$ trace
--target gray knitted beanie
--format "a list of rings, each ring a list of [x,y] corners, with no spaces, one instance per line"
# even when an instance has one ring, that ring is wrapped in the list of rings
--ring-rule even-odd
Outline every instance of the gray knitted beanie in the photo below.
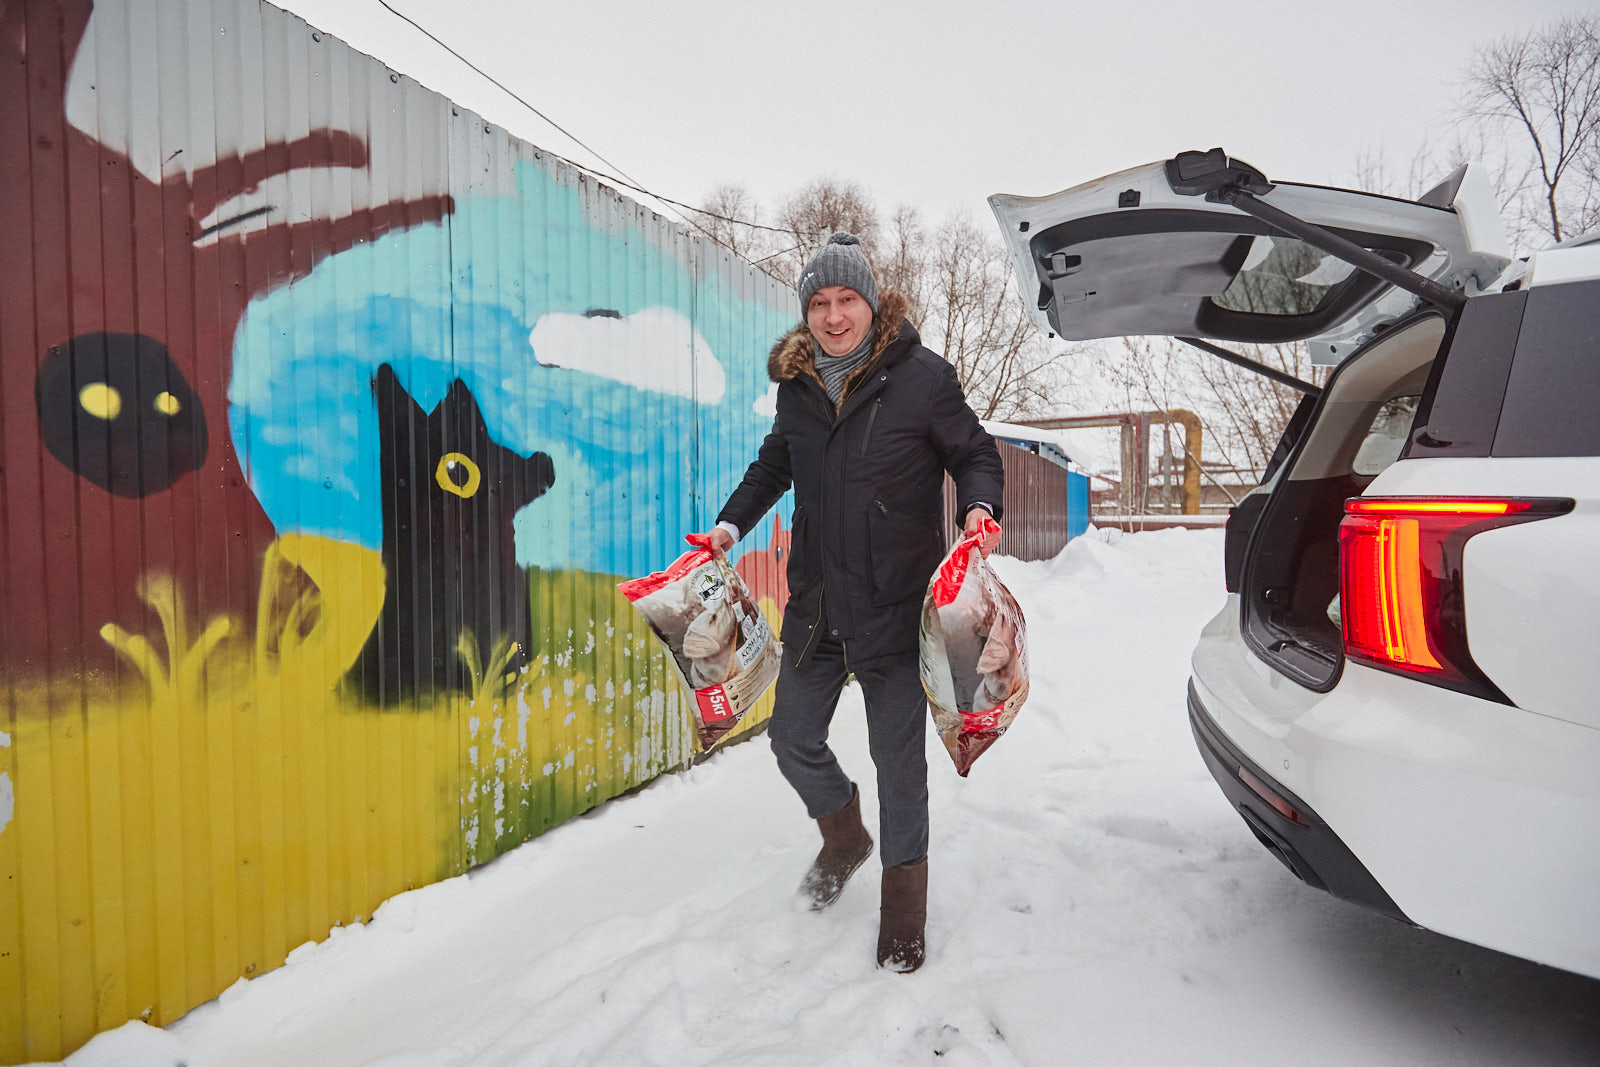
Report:
[[[876,314],[878,305],[877,288],[871,267],[862,251],[859,238],[847,232],[837,232],[832,235],[822,249],[817,252],[805,266],[798,285],[798,293],[802,320],[806,317],[810,299],[819,289],[833,285],[845,286],[860,294]]]

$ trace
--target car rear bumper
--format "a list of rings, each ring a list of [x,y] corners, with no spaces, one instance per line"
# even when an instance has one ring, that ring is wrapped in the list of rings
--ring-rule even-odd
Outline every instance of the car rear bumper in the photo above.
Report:
[[[1191,680],[1187,696],[1189,719],[1198,749],[1217,784],[1263,846],[1273,853],[1291,872],[1311,886],[1405,922],[1409,920],[1354,854],[1308,805],[1248,758],[1227,739],[1205,708]]]
[[[1261,826],[1273,828],[1322,882],[1337,881],[1331,866],[1301,842],[1321,837],[1318,825],[1329,827],[1409,922],[1436,932],[1600,979],[1600,917],[1595,890],[1600,874],[1600,730],[1465,695],[1355,663],[1347,663],[1337,686],[1327,694],[1314,693],[1285,679],[1246,648],[1238,631],[1239,608],[1236,594],[1203,631],[1193,656],[1191,685],[1221,754],[1212,770],[1237,809],[1248,790],[1236,772],[1240,766],[1292,800],[1304,800],[1317,820],[1304,827],[1274,823],[1265,800],[1253,806]]]

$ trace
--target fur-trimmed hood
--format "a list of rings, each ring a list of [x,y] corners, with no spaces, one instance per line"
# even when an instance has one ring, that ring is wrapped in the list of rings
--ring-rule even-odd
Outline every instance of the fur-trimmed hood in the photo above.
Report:
[[[878,365],[887,349],[899,338],[909,310],[909,301],[902,293],[887,292],[881,295],[874,321],[874,342],[871,356],[851,374],[845,385],[844,394],[848,394],[852,386]],[[802,322],[780,338],[771,351],[768,364],[769,378],[778,383],[794,379],[803,373],[811,376],[821,384],[821,380],[814,367],[814,341],[806,325]]]

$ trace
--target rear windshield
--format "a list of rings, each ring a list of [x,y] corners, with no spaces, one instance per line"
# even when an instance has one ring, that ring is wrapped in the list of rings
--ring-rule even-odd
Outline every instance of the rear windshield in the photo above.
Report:
[[[1350,277],[1354,269],[1351,265],[1300,241],[1282,237],[1254,236],[1243,264],[1224,291],[1213,300],[1216,304],[1231,311],[1263,315],[1308,315],[1320,309],[1338,285]]]

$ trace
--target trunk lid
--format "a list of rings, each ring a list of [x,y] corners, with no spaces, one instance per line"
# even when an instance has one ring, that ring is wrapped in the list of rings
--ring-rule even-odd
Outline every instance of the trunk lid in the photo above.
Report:
[[[1052,195],[1031,197],[996,194],[988,199],[1007,243],[1024,301],[1040,330],[1070,340],[1133,335],[1164,335],[1252,343],[1310,341],[1314,361],[1336,364],[1379,329],[1415,309],[1418,298],[1207,194],[1203,183],[1185,182],[1185,172],[1244,174],[1257,199],[1352,242],[1466,296],[1488,287],[1511,260],[1488,180],[1468,165],[1416,202],[1328,187],[1269,182],[1253,169],[1214,150],[1125,170]]]

